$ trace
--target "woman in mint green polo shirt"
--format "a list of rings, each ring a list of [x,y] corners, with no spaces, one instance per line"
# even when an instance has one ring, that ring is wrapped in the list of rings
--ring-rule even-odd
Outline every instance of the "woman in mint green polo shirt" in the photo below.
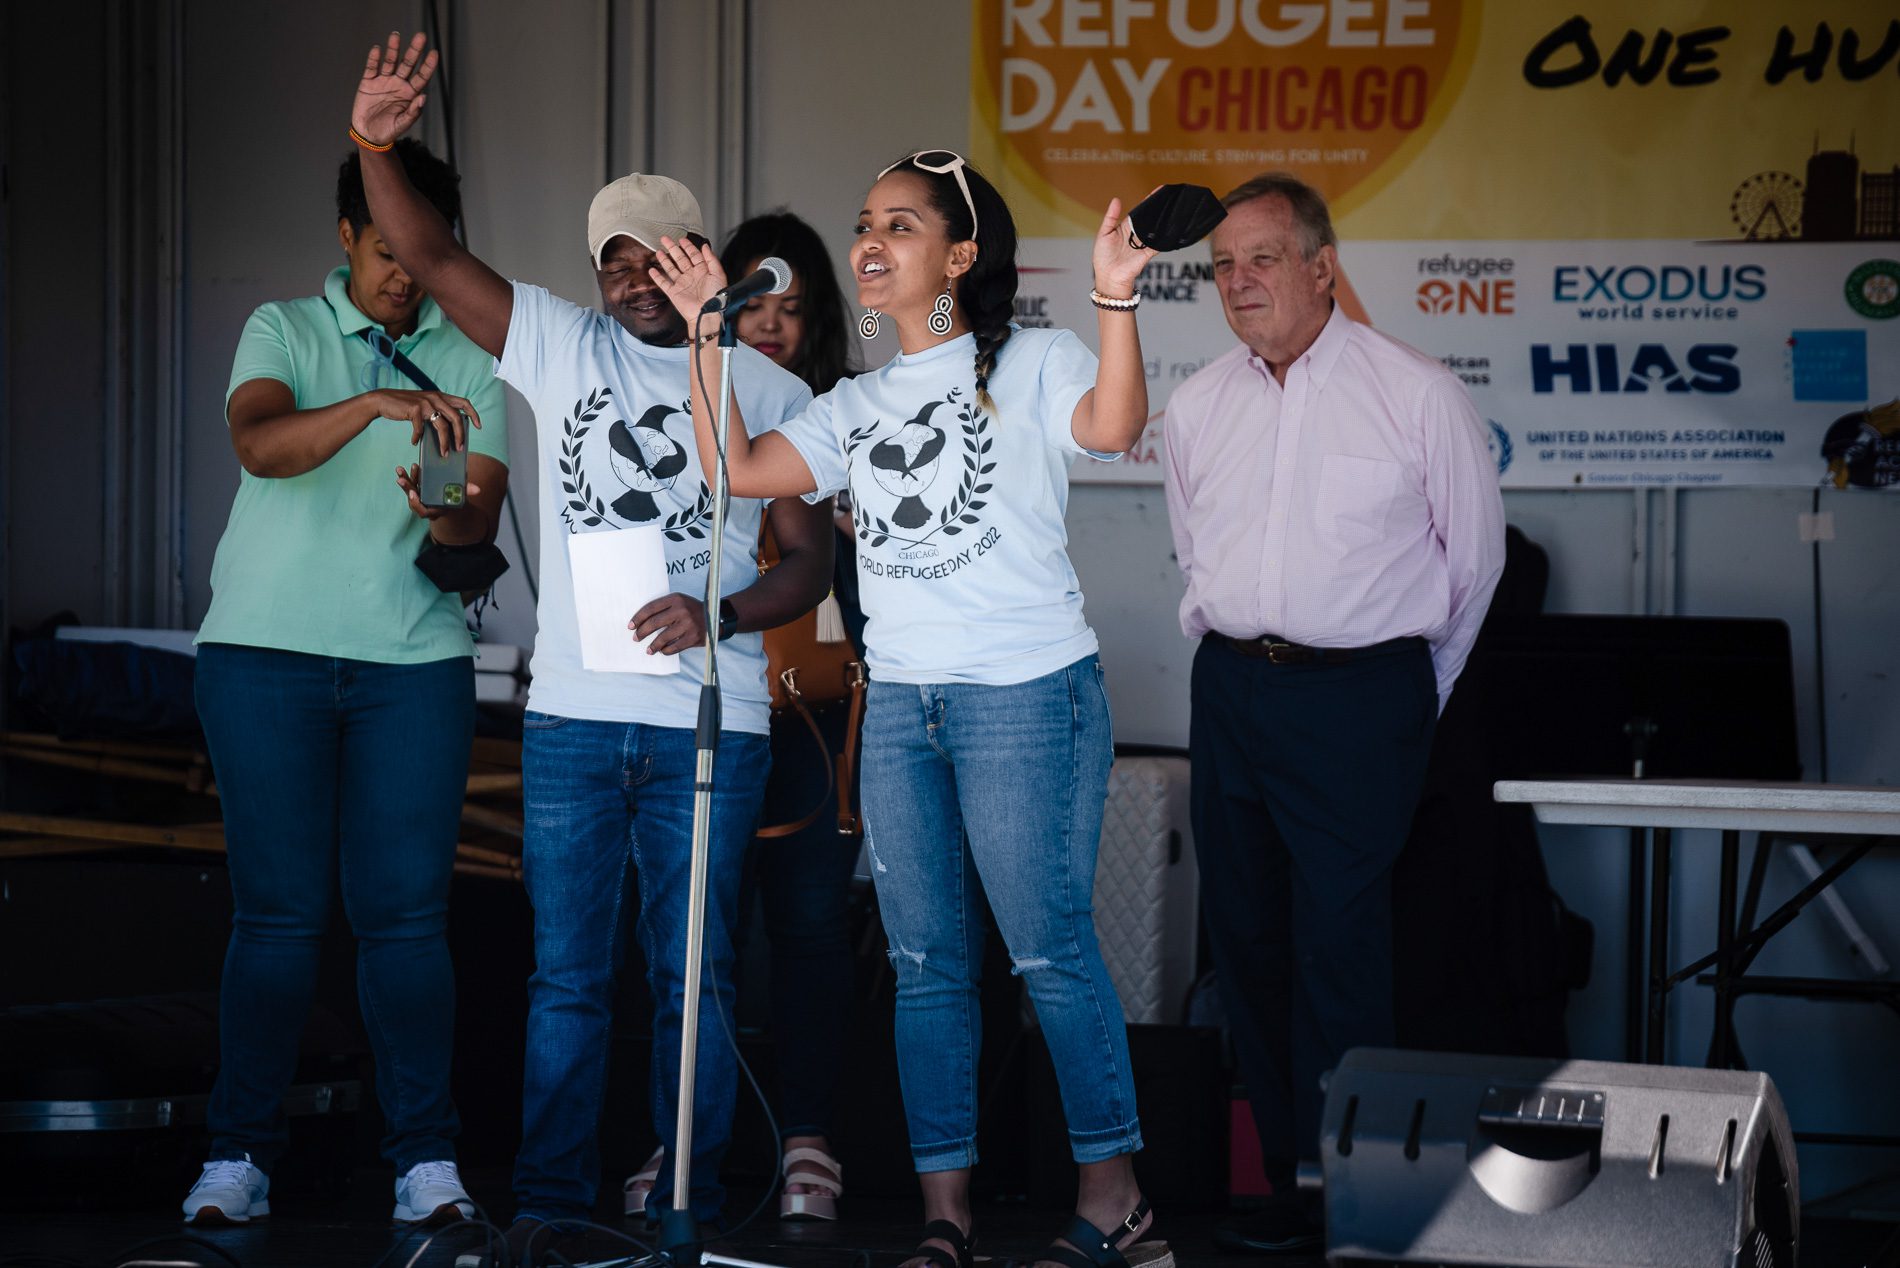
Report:
[[[393,261],[369,217],[354,149],[337,180],[338,237],[348,262],[328,275],[321,296],[263,304],[250,318],[239,341],[226,404],[231,440],[244,472],[212,572],[213,600],[198,637],[196,696],[223,804],[235,913],[220,994],[221,1067],[208,1112],[214,1147],[183,1211],[193,1223],[241,1222],[268,1213],[268,1174],[286,1141],[281,1099],[292,1080],[333,893],[339,892],[358,945],[358,991],[388,1130],[382,1148],[397,1170],[395,1219],[417,1221],[473,1214],[453,1161],[458,1119],[448,1091],[454,995],[445,917],[474,719],[472,647],[458,595],[440,592],[414,564],[427,536],[446,546],[491,542],[507,481],[504,402],[491,362]],[[468,447],[467,503],[450,512],[423,509],[410,470],[418,441]],[[403,141],[399,155],[412,180],[451,224],[459,214],[458,175],[419,144]],[[391,344],[439,388],[425,392],[393,363]]]

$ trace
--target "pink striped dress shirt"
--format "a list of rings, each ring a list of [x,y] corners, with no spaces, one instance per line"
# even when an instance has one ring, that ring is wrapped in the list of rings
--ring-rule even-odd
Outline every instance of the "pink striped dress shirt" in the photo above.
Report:
[[[1164,451],[1166,491],[1178,560],[1187,582],[1179,619],[1190,639],[1212,632],[1246,638],[1271,633],[1298,644],[1354,648],[1406,636],[1421,636],[1430,643],[1441,710],[1466,659],[1504,564],[1504,519],[1496,465],[1487,448],[1485,427],[1461,381],[1434,359],[1349,318],[1336,307],[1319,337],[1287,370],[1284,387],[1244,344],[1212,361],[1174,392],[1166,408]]]

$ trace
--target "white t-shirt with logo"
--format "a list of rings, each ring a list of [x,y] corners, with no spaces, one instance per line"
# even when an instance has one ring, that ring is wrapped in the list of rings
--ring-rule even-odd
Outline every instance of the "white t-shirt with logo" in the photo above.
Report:
[[[975,403],[974,336],[967,334],[839,384],[781,428],[817,480],[813,500],[848,487],[852,498],[868,667],[874,679],[891,682],[1013,684],[1045,675],[1097,650],[1097,640],[1084,619],[1082,593],[1067,555],[1065,522],[1069,461],[1086,451],[1071,434],[1073,409],[1095,383],[1097,358],[1067,330],[1016,329],[1001,351],[989,387],[994,413]]]
[[[704,599],[709,558],[713,498],[701,468],[691,422],[688,348],[643,344],[605,313],[579,307],[537,286],[514,282],[514,307],[497,373],[523,393],[534,409],[540,474],[540,556],[538,622],[528,706],[536,711],[572,718],[693,728],[706,668],[703,647],[680,652],[681,673],[664,676],[588,671],[582,666],[567,542],[568,535],[650,525],[661,527],[672,591]],[[763,646],[759,633],[740,633],[718,645],[724,728],[763,734],[770,730]],[[733,385],[749,432],[756,435],[806,407],[811,393],[802,381],[743,344],[733,352]],[[721,597],[747,588],[758,579],[756,553],[763,503],[754,499],[730,499],[721,567]]]

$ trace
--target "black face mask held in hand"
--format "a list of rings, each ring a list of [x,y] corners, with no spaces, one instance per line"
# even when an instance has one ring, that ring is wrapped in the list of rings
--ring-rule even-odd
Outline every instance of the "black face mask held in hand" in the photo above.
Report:
[[[1206,187],[1189,184],[1167,184],[1148,196],[1128,214],[1132,228],[1131,245],[1164,253],[1182,249],[1202,240],[1226,217],[1226,210],[1213,192]]]

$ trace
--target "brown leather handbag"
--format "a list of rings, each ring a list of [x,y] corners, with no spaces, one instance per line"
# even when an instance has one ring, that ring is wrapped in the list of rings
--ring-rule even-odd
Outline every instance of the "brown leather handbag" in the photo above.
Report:
[[[762,632],[773,715],[796,713],[825,757],[828,782],[836,787],[839,834],[856,836],[861,826],[853,795],[865,700],[866,672],[837,615],[835,596],[828,596],[820,606],[783,625]],[[840,702],[849,702],[843,752],[833,755],[811,709]],[[756,836],[776,839],[802,831],[817,819],[823,807],[822,795],[811,811],[793,822],[761,827]],[[761,529],[759,561],[761,575],[778,562],[779,555],[768,520]]]

